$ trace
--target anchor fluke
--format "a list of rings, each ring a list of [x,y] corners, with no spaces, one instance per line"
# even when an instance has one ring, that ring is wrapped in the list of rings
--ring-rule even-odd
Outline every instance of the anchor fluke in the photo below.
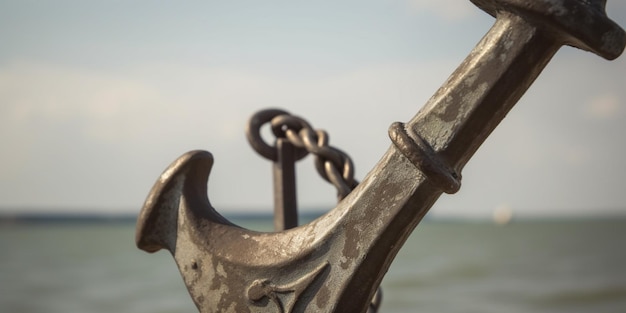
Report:
[[[196,150],[184,154],[169,165],[159,178],[152,188],[145,202],[137,221],[136,236],[136,244],[138,248],[148,252],[155,252],[161,249],[166,249],[173,253],[175,253],[180,203],[183,197],[186,202],[194,202],[194,205],[187,206],[198,214],[220,224],[231,224],[211,207],[207,195],[207,182],[214,160],[212,154],[206,151]]]

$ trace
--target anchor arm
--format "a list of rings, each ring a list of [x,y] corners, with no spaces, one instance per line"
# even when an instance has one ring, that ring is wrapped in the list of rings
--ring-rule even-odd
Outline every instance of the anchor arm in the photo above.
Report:
[[[234,305],[238,312],[256,312],[277,302],[292,312],[350,312],[363,302],[367,308],[368,301],[360,301],[370,293],[362,288],[372,284],[371,268],[361,265],[366,258],[385,258],[383,253],[388,247],[401,244],[390,234],[380,235],[380,229],[388,219],[377,215],[398,215],[397,222],[411,221],[412,210],[407,210],[403,214],[395,214],[399,207],[407,207],[396,190],[401,190],[405,197],[412,195],[406,185],[415,183],[415,177],[420,173],[403,156],[392,150],[390,163],[404,163],[407,174],[402,180],[397,178],[387,183],[383,176],[396,176],[389,172],[367,178],[338,207],[311,223],[284,232],[262,233],[240,228],[229,222],[211,207],[206,196],[206,180],[213,162],[211,154],[203,151],[192,151],[182,156],[169,167],[153,187],[138,221],[136,241],[139,248],[152,252],[165,248],[172,253],[193,299],[201,312],[218,312]],[[275,292],[282,286],[292,286],[293,292]],[[365,208],[366,212],[350,209],[354,206]],[[265,290],[266,295],[259,298],[258,291]],[[275,287],[259,289],[260,284]],[[432,195],[432,189],[424,194]],[[376,194],[388,195],[376,198]],[[406,228],[403,224],[396,227]],[[319,298],[316,294],[326,295]]]

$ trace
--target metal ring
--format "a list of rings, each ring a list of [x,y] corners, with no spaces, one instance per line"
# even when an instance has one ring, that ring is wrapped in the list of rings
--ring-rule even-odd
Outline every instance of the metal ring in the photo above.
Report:
[[[278,115],[289,114],[288,112],[277,109],[268,109],[257,112],[249,119],[246,131],[246,136],[250,144],[255,151],[266,158],[273,161],[277,161],[278,158],[276,148],[269,145],[265,142],[261,136],[260,131],[261,126],[269,121]]]
[[[421,137],[414,133],[410,136],[404,124],[399,122],[394,122],[389,129],[389,135],[396,148],[407,158],[436,185],[445,192],[449,194],[456,193],[461,187],[460,176],[454,169],[449,166],[435,153],[430,145],[424,141]]]
[[[258,112],[249,119],[246,131],[246,136],[253,149],[262,156],[272,161],[276,162],[278,159],[278,154],[275,146],[271,146],[264,141],[260,133],[261,127],[266,123],[273,122],[274,119],[289,121],[288,123],[295,123],[290,119],[291,115],[287,112],[279,109],[267,109]],[[305,149],[300,148],[296,149],[296,153],[294,157],[296,161],[305,157],[309,152]],[[308,126],[308,123],[299,118],[295,117],[294,121],[300,120],[299,125],[302,126]],[[276,134],[277,130],[272,126],[272,131]]]

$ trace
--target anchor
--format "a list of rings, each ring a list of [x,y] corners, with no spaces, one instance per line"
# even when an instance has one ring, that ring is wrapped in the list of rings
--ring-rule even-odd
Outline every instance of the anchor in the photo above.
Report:
[[[207,196],[207,180],[213,164],[213,156],[207,151],[190,151],[172,163],[158,179],[148,196],[137,221],[136,242],[138,247],[148,252],[166,249],[173,255],[190,294],[200,312],[365,312],[383,277],[403,243],[442,193],[455,193],[461,186],[461,170],[473,154],[529,87],[562,45],[574,46],[610,60],[620,56],[626,43],[626,33],[605,15],[605,0],[470,0],[477,6],[496,18],[494,25],[444,84],[415,116],[406,123],[393,123],[388,131],[392,144],[374,168],[334,209],[306,224],[276,232],[257,232],[237,226],[213,209]]]

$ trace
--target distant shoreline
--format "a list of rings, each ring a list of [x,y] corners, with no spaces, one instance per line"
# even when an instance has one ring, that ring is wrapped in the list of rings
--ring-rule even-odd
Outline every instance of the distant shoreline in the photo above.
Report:
[[[0,225],[7,224],[43,224],[68,223],[136,223],[139,214],[133,214],[123,213],[119,214],[109,213],[69,213],[57,212],[51,213],[29,212],[23,213],[0,213]],[[242,220],[269,220],[273,219],[272,213],[254,212],[234,212],[223,215],[228,219],[233,221]],[[325,212],[304,212],[300,214],[301,221],[309,221],[321,216]]]
[[[21,224],[127,224],[136,223],[138,214],[122,213],[90,213],[58,212],[49,213],[35,212],[25,212],[21,213],[0,213],[0,225]],[[621,221],[626,220],[626,214],[608,214],[604,215],[538,216],[521,217],[517,216],[511,220],[511,224],[529,222],[560,222],[593,221],[603,221],[612,220]],[[272,212],[250,212],[241,211],[223,214],[226,218],[237,224],[240,221],[252,221],[257,220],[270,221],[274,218]],[[470,218],[447,216],[427,215],[422,222],[455,223],[493,223],[493,220],[488,217],[480,218]],[[325,213],[324,211],[304,211],[299,214],[300,223],[304,223],[313,220]]]
[[[0,214],[0,225],[5,224],[42,224],[65,223],[135,223],[138,216],[127,214],[91,214],[69,213],[20,213],[18,214]]]

